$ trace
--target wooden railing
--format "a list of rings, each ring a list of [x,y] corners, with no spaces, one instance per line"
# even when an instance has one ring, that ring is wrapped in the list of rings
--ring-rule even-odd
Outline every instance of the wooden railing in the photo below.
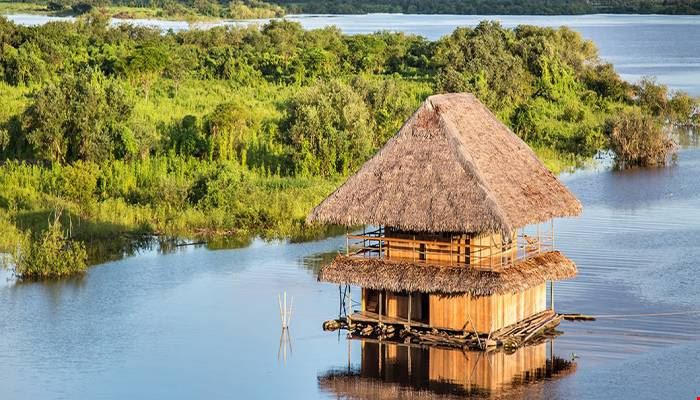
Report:
[[[401,260],[409,260],[413,262],[471,267],[482,269],[497,270],[509,267],[517,262],[554,249],[553,229],[548,231],[544,231],[540,229],[520,229],[511,241],[497,243],[491,235],[487,237],[491,244],[477,244],[472,242],[484,242],[484,238],[479,240],[471,239],[471,243],[465,243],[464,237],[452,236],[449,241],[442,239],[410,238],[386,236],[383,227],[369,232],[347,235],[347,254],[354,257],[371,257]]]

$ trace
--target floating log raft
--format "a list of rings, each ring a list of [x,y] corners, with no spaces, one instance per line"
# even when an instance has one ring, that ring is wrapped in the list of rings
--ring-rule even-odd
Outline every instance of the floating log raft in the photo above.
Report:
[[[462,348],[487,351],[501,348],[507,351],[512,351],[523,346],[536,343],[559,334],[555,329],[563,318],[572,317],[577,320],[590,320],[589,317],[576,314],[558,314],[551,310],[545,310],[514,324],[488,334],[465,330],[461,331],[434,328],[422,323],[414,323],[409,326],[404,320],[393,318],[385,318],[381,321],[374,315],[370,313],[356,313],[347,318],[341,318],[323,322],[323,330],[334,331],[340,329],[348,330],[350,337],[371,338],[381,340],[390,340],[425,345]]]

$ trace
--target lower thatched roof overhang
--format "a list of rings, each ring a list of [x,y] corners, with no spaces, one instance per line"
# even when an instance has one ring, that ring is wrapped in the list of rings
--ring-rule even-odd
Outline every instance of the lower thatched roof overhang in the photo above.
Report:
[[[339,255],[332,262],[321,269],[318,277],[319,281],[358,286],[371,289],[398,292],[416,292],[449,295],[468,294],[473,297],[489,296],[499,294],[515,293],[531,288],[549,280],[554,281],[572,278],[577,274],[576,264],[558,251],[550,251],[518,262],[511,266],[499,271],[481,270],[463,266],[450,266],[399,260],[351,257]]]

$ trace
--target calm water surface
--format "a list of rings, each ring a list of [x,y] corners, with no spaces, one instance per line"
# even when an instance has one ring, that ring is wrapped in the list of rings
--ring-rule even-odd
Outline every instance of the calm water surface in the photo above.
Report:
[[[644,76],[655,76],[661,82],[673,89],[686,91],[695,96],[700,96],[700,16],[622,15],[544,16],[487,16],[370,14],[366,15],[290,15],[287,19],[298,21],[307,29],[318,28],[334,25],[351,34],[375,32],[381,30],[399,31],[421,35],[430,39],[437,39],[452,32],[458,26],[473,26],[484,20],[499,20],[504,26],[511,27],[523,24],[557,27],[565,25],[581,33],[585,38],[592,39],[598,47],[603,58],[613,63],[623,78],[633,82]],[[191,24],[185,21],[117,20],[112,23],[129,23],[158,27],[164,30],[181,30],[195,28],[205,29],[213,26],[262,23],[266,20],[244,21],[229,21]],[[20,24],[33,25],[45,23],[59,18],[34,15],[9,15],[10,19]]]
[[[324,383],[323,378],[340,370],[366,374],[373,347],[347,341],[342,335],[321,332],[320,323],[338,313],[338,287],[316,282],[317,268],[345,244],[343,238],[337,237],[310,243],[256,242],[246,248],[214,251],[203,247],[182,247],[173,252],[145,250],[133,257],[95,267],[81,280],[16,285],[0,276],[0,399],[243,398],[334,398],[339,393]],[[574,359],[575,366],[563,377],[512,387],[512,382],[494,389],[504,397],[593,398],[694,398],[700,394],[700,314],[645,316],[638,315],[700,310],[700,152],[695,141],[686,141],[676,166],[664,169],[644,169],[616,172],[599,165],[561,177],[585,204],[582,217],[557,221],[557,246],[580,266],[577,279],[556,284],[556,306],[561,312],[578,312],[601,316],[595,323],[561,323],[564,334],[541,350],[550,358]],[[567,25],[595,41],[605,59],[612,61],[625,78],[634,80],[643,75],[655,75],[664,83],[700,96],[700,18],[671,16],[618,16],[524,17],[372,15],[368,16],[291,16],[309,29],[334,24],[350,34],[387,29],[416,33],[435,39],[462,25],[473,25],[484,19],[499,19],[508,27],[524,23],[552,26]],[[295,298],[289,345],[280,352],[281,333],[277,297],[283,290]],[[488,376],[503,373],[503,364],[496,359],[483,363],[468,372],[468,381],[479,385]],[[374,381],[377,387],[389,389],[394,381],[407,383],[401,366],[384,365],[384,380]],[[169,29],[189,29],[185,22],[136,21]],[[11,16],[23,24],[46,23],[47,17]],[[409,383],[416,388],[436,388],[416,373]],[[526,360],[540,357],[522,353],[518,357]]]
[[[354,373],[374,364],[370,348],[337,334],[322,332],[320,323],[338,313],[338,287],[316,282],[317,267],[345,244],[342,236],[308,243],[265,242],[257,240],[247,247],[228,251],[184,246],[168,254],[149,249],[136,256],[92,268],[81,280],[46,283],[15,284],[3,278],[0,288],[0,399],[244,398],[334,398],[337,394],[319,379],[339,370]],[[579,277],[556,285],[557,310],[598,315],[626,315],[589,322],[563,322],[559,329],[565,333],[553,342],[554,356],[576,361],[565,377],[512,387],[512,382],[494,390],[509,397],[586,398],[694,398],[700,394],[700,322],[698,314],[644,317],[637,314],[700,310],[700,279],[698,261],[700,254],[700,150],[691,142],[680,154],[676,167],[615,172],[600,166],[562,176],[585,205],[581,218],[557,220],[557,246],[579,265]],[[291,348],[280,352],[281,332],[277,296],[285,290],[294,300],[290,334]],[[496,359],[468,371],[470,380],[478,383],[505,367]],[[402,370],[384,365],[385,379],[400,381]],[[435,386],[414,373],[411,385],[424,388]],[[522,353],[521,359],[552,357],[547,343],[537,357]],[[389,388],[390,382],[374,381],[380,387]],[[415,372],[422,364],[414,361]]]

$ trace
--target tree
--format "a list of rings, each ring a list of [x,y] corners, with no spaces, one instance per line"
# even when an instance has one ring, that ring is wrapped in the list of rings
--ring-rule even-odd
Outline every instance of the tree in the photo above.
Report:
[[[321,82],[307,89],[289,104],[289,117],[284,140],[291,148],[291,157],[295,170],[302,175],[308,174],[330,176],[337,174],[345,174],[356,169],[367,159],[373,148],[373,126],[369,110],[362,97],[347,84],[339,80]]]
[[[207,145],[208,153],[210,159],[228,160],[238,160],[242,165],[246,165],[247,161],[247,157],[246,144],[256,132],[258,124],[251,113],[249,107],[237,102],[220,104],[206,119],[205,124],[205,137]]]
[[[127,75],[136,81],[140,83],[143,89],[146,101],[148,100],[150,89],[153,83],[163,72],[170,63],[170,58],[168,50],[165,46],[153,44],[138,46],[128,58],[127,65]]]
[[[435,59],[438,71],[438,89],[447,92],[472,92],[497,114],[507,117],[515,106],[531,95],[532,89],[532,77],[522,59],[514,54],[513,44],[516,38],[512,30],[505,29],[497,22],[483,22],[474,28],[458,28],[449,36],[440,40],[437,44]]]
[[[36,93],[34,100],[22,116],[22,128],[37,158],[53,162],[71,162],[76,160],[97,161],[124,156],[133,150],[131,131],[127,124],[133,109],[133,100],[125,87],[118,81],[106,78],[99,70],[89,69],[74,75],[68,75],[57,84],[51,84]]]

